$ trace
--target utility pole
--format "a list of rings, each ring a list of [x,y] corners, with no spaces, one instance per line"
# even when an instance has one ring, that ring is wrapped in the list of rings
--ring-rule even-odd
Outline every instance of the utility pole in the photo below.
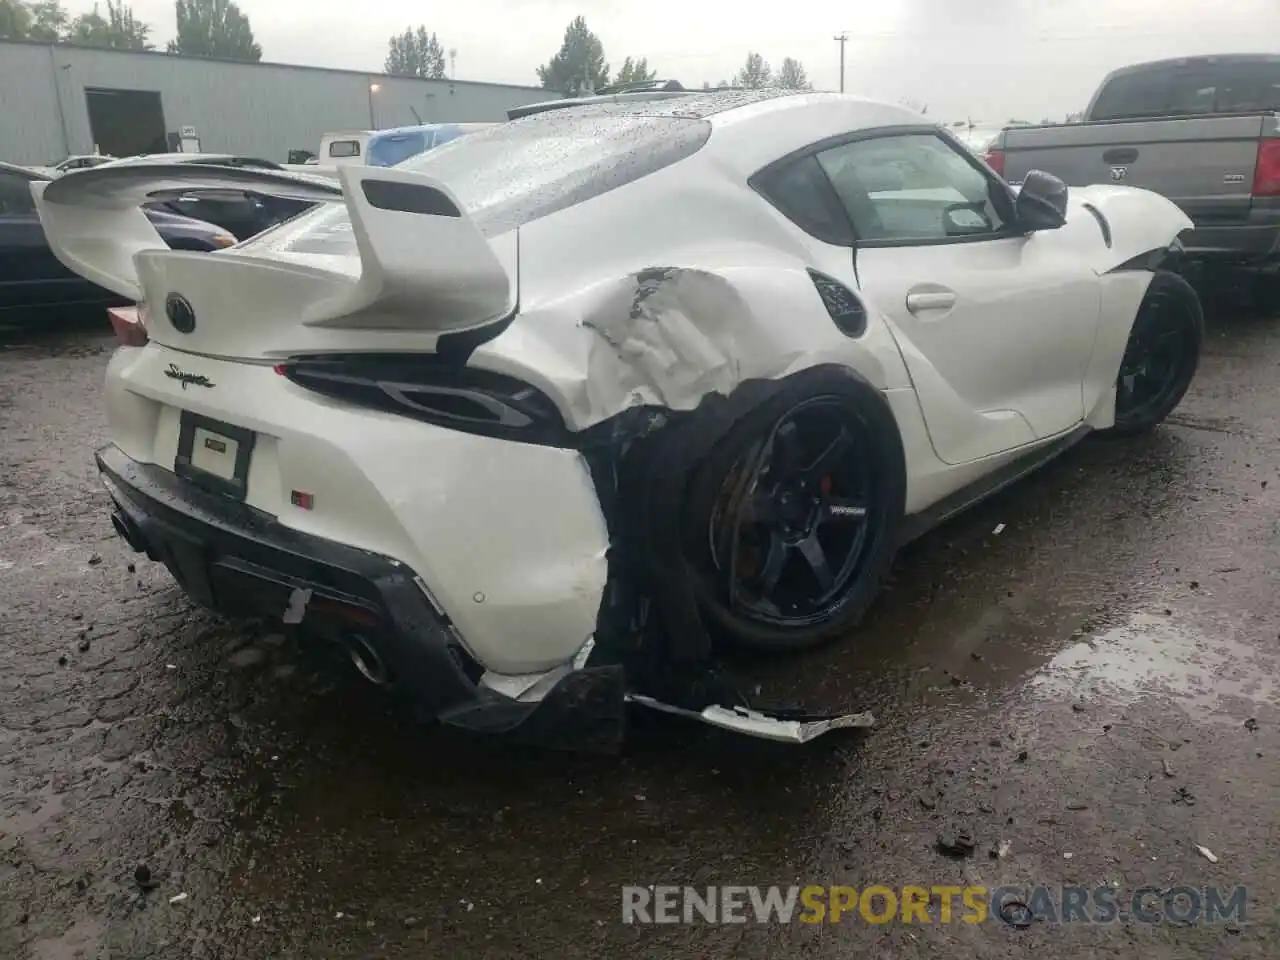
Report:
[[[847,32],[844,32],[834,37],[840,48],[840,82],[839,89],[841,93],[845,92],[845,49],[848,39]]]

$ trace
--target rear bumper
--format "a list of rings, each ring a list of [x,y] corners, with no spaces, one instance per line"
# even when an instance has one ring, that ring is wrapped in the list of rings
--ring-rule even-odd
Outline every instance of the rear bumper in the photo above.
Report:
[[[1246,221],[1238,223],[1206,223],[1201,219],[1197,221],[1196,227],[1182,238],[1185,255],[1189,259],[1216,263],[1261,266],[1280,262],[1280,210],[1264,208],[1252,211]]]
[[[484,671],[469,658],[444,617],[434,607],[416,573],[400,561],[282,526],[271,516],[239,502],[200,489],[168,471],[134,461],[112,444],[95,455],[100,474],[113,500],[113,527],[135,550],[165,564],[187,593],[204,606],[230,616],[282,617],[296,600],[307,596],[301,623],[335,637],[358,636],[386,663],[396,689],[409,695],[419,711],[448,724],[485,733],[527,732],[540,742],[564,741],[578,746],[584,736],[605,747],[620,738],[625,693],[621,668],[608,666],[568,671],[542,699],[528,702],[507,697],[479,683]],[[573,725],[561,723],[567,712],[574,715]]]

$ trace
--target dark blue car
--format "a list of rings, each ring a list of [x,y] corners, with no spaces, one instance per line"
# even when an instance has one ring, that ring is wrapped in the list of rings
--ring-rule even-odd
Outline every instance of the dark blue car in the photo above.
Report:
[[[31,190],[32,182],[51,179],[46,174],[0,162],[0,320],[34,308],[104,306],[121,303],[120,298],[70,271],[54,255],[48,245],[36,211]],[[147,210],[147,214],[162,238],[173,249],[212,251],[235,245],[237,238],[221,227],[163,210]]]

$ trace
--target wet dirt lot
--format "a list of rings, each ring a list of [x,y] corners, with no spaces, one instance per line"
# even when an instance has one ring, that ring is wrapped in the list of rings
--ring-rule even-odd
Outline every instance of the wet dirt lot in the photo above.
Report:
[[[1280,737],[1280,594],[1273,573],[1280,537],[1280,339],[1275,322],[1225,315],[1213,321],[1200,377],[1172,423],[1140,442],[1087,442],[1039,474],[909,549],[865,629],[846,643],[800,659],[742,664],[764,692],[827,708],[872,709],[880,722],[868,735],[834,735],[805,749],[750,743],[675,722],[644,723],[624,757],[563,757],[429,733],[403,725],[355,677],[331,672],[274,629],[229,625],[189,605],[161,568],[135,557],[113,534],[90,452],[105,436],[99,386],[112,342],[96,328],[0,349],[0,958],[22,958],[727,957],[1274,957],[1279,955]],[[1146,924],[1126,914],[1110,925],[871,924],[854,914],[835,924],[623,925],[621,885],[1118,885],[1120,903],[1139,886],[1249,887],[1245,921]],[[974,855],[953,861],[934,849],[940,832],[971,833]],[[142,894],[134,877],[143,864],[157,887]]]

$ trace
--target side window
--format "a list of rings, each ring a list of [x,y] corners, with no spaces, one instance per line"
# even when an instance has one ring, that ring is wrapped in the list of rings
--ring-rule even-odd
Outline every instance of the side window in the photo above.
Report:
[[[755,179],[752,185],[782,213],[808,233],[826,242],[838,245],[852,245],[853,239],[848,219],[845,215],[826,175],[814,155],[808,155],[785,166],[771,170]]]
[[[871,138],[837,146],[816,155],[853,224],[859,242],[941,241],[996,235],[1007,225],[993,197],[991,179],[939,136],[925,133]]]
[[[11,173],[0,171],[0,215],[26,215],[35,213],[34,199],[31,193],[30,181],[25,178]]]
[[[331,142],[328,153],[330,157],[339,158],[344,158],[359,157],[361,152],[359,142],[355,140],[341,140]]]

